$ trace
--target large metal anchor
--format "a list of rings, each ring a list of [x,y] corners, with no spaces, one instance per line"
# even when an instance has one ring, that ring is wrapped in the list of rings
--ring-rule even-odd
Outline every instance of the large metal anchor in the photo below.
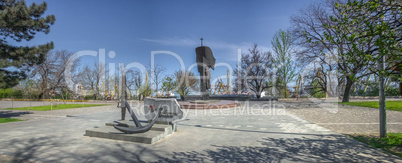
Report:
[[[156,119],[159,117],[161,110],[161,108],[157,108],[156,110],[153,110],[155,114],[153,118],[151,119],[147,125],[143,126],[141,124],[133,111],[128,103],[126,99],[126,78],[125,74],[123,74],[122,79],[122,92],[120,97],[120,101],[118,104],[118,108],[119,106],[122,110],[122,120],[124,120],[125,112],[125,108],[130,113],[132,120],[133,120],[136,127],[135,128],[131,127],[130,127],[126,124],[121,124],[114,125],[114,128],[125,133],[131,133],[129,134],[135,133],[139,133],[146,132],[151,129],[151,128],[155,123]],[[120,102],[120,107],[119,105]]]
[[[172,125],[172,127],[175,131],[175,126],[173,121],[178,120],[183,118],[183,113],[180,106],[175,98],[156,98],[146,97],[144,100],[144,109],[145,117],[149,122],[146,126],[142,126],[137,117],[131,108],[126,99],[126,78],[123,74],[122,83],[122,87],[123,89],[118,107],[122,108],[122,120],[124,120],[126,109],[130,114],[132,119],[136,127],[131,127],[126,124],[121,124],[113,125],[116,129],[125,133],[140,133],[145,132],[151,129],[155,122],[160,122],[163,124],[167,124]]]
[[[132,119],[133,120],[136,127],[134,128],[127,126],[129,125],[122,126],[122,124],[118,124],[113,126],[118,130],[123,132],[132,134],[133,133],[139,133],[146,132],[151,129],[151,128],[155,123],[160,114],[161,108],[156,109],[156,114],[148,124],[144,126],[142,126],[135,114],[131,108],[127,101],[125,101],[123,105],[123,103],[121,103],[120,107],[124,108],[125,107],[130,114]]]

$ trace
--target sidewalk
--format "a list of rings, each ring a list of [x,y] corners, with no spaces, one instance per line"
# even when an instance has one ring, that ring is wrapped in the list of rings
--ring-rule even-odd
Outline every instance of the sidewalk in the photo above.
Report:
[[[247,112],[253,105],[260,106],[265,102],[252,102],[249,108],[235,108],[219,110],[210,110],[206,112],[198,110],[184,110],[186,117],[178,123],[178,131],[165,139],[152,145],[88,137],[83,136],[85,129],[102,126],[106,123],[119,119],[120,111],[114,105],[107,109],[101,109],[97,112],[78,114],[74,117],[63,117],[45,118],[33,120],[0,124],[1,149],[0,154],[42,162],[187,162],[191,161],[204,162],[247,162],[251,161],[258,162],[402,162],[401,158],[393,155],[389,155],[380,150],[370,148],[361,143],[307,121],[289,112],[279,112],[262,115],[258,115]],[[265,114],[270,110],[259,109]],[[139,116],[139,120],[145,120],[144,116]],[[237,116],[233,113],[244,113]]]
[[[293,101],[287,103],[287,110],[309,121],[318,125],[339,133],[345,133],[349,134],[354,133],[362,133],[364,134],[379,133],[379,109],[363,107],[332,104],[337,108],[336,112],[332,113],[323,108],[316,104],[320,103],[304,102],[297,102]],[[397,132],[402,133],[402,112],[388,110],[386,111],[387,117],[387,132]]]

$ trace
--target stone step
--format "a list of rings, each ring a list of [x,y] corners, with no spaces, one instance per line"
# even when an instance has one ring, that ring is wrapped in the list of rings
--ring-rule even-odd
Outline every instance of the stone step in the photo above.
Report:
[[[85,136],[86,136],[109,139],[126,141],[135,142],[139,143],[152,144],[160,140],[173,133],[172,126],[168,125],[154,124],[150,130],[146,132],[142,133],[128,134],[121,132],[112,126],[113,122],[111,123],[107,123],[107,125],[102,127],[85,130]]]
[[[172,133],[172,126],[168,124],[160,122],[156,122],[151,128],[150,130],[160,131],[169,132],[167,133]],[[121,121],[117,121],[106,123],[104,124],[107,126],[111,126],[112,128],[115,124],[116,125],[120,123],[121,124],[125,124],[129,126],[127,127],[134,128],[136,127],[133,121],[125,120],[119,120]],[[142,125],[146,125],[146,123],[141,123]]]

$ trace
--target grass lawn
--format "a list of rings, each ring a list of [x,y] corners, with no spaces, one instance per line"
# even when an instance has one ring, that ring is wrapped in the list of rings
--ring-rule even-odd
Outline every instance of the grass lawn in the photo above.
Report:
[[[23,121],[23,120],[12,118],[0,118],[0,123],[14,122],[19,121]]]
[[[56,110],[69,109],[78,108],[89,107],[100,106],[104,106],[107,104],[60,104],[56,105],[51,105],[39,106],[27,107],[11,108],[7,108],[7,110],[24,110],[41,111]]]
[[[343,104],[357,106],[367,107],[374,108],[379,108],[379,101],[363,101],[361,102],[340,102],[340,104]],[[402,111],[402,101],[386,101],[386,110]]]
[[[352,138],[361,142],[363,142],[374,148],[380,148],[394,154],[399,156],[402,157],[402,133],[387,133],[387,137],[385,138],[379,138],[378,136],[368,135],[358,135],[360,134],[354,135],[356,134],[350,135],[346,135]]]

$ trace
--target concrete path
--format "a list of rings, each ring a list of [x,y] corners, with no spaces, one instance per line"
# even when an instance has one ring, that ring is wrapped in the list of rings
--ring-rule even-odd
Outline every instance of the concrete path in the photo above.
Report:
[[[356,106],[342,105],[333,104],[330,100],[330,102],[298,102],[294,101],[285,103],[287,110],[309,121],[318,125],[339,133],[345,133],[349,134],[354,133],[361,133],[366,134],[379,133],[379,110],[374,108],[360,107]],[[387,132],[395,132],[402,133],[402,112],[394,111],[387,110]],[[325,109],[333,107],[331,110]]]
[[[48,101],[0,101],[0,109],[9,108],[24,107],[39,106],[60,104],[64,104],[64,102],[60,101],[52,101],[54,102]],[[85,102],[85,104],[111,104],[115,105],[117,103],[113,101],[98,101],[96,102]],[[67,102],[67,104],[82,104],[82,102]]]
[[[100,111],[78,114],[74,117],[63,116],[33,119],[28,121],[0,124],[0,154],[13,157],[0,157],[4,161],[19,161],[28,159],[40,162],[187,162],[191,161],[204,162],[247,162],[251,161],[260,162],[402,162],[400,157],[389,155],[380,150],[370,148],[363,144],[307,121],[287,111],[281,104],[277,104],[275,109],[269,108],[270,104],[262,102],[252,102],[248,105],[243,103],[243,107],[219,110],[185,110],[186,117],[178,123],[178,131],[165,139],[153,145],[142,144],[88,137],[84,136],[85,129],[103,126],[105,122],[109,122],[119,119],[120,113],[116,106],[94,107]],[[141,103],[136,107],[137,113],[141,113]],[[145,120],[144,116],[139,116],[141,120]]]

